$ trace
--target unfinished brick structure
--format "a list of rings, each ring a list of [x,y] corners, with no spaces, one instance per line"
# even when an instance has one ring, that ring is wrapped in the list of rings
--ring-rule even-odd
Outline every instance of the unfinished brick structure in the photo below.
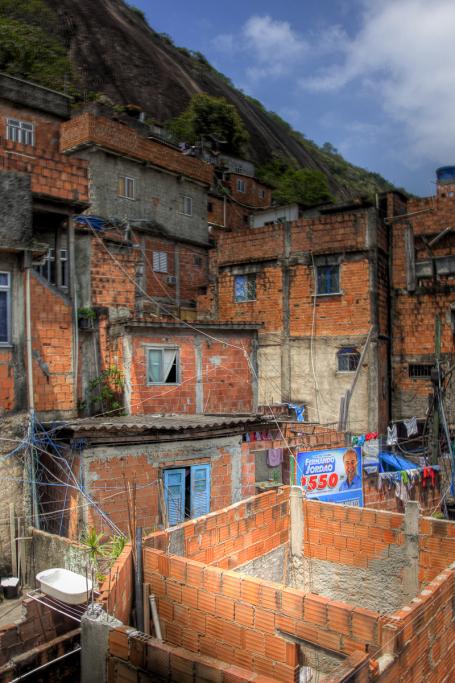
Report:
[[[84,160],[68,158],[59,151],[59,128],[62,120],[69,117],[69,97],[26,82],[0,74],[2,94],[0,100],[0,126],[3,130],[0,147],[0,195],[3,212],[0,221],[0,256],[2,311],[0,349],[0,409],[15,410],[33,407],[41,413],[51,415],[72,414],[76,405],[74,374],[74,313],[73,309],[74,237],[71,215],[87,206],[88,192],[87,165]],[[33,366],[27,383],[26,340],[26,311],[30,308],[30,354]]]
[[[309,419],[324,423],[337,421],[341,404],[348,390],[353,390],[357,366],[358,375],[350,402],[349,419],[351,427],[358,430],[384,427],[388,420],[387,353],[385,338],[388,329],[387,306],[387,239],[375,209],[367,204],[322,209],[315,217],[298,220],[292,223],[219,234],[212,269],[217,274],[212,312],[213,317],[235,321],[252,321],[264,323],[259,335],[259,404],[289,402],[304,403]]]
[[[144,579],[158,599],[158,609],[166,647],[161,647],[153,638],[141,639],[124,628],[111,633],[109,655],[113,672],[128,671],[129,680],[163,680],[173,668],[183,673],[185,680],[202,680],[201,665],[217,671],[218,680],[262,680],[261,675],[280,681],[297,681],[302,665],[318,671],[323,681],[451,681],[454,669],[453,613],[455,534],[451,523],[408,515],[363,510],[290,498],[288,487],[252,498],[220,511],[148,537],[144,550]],[[235,673],[228,667],[239,667],[238,678],[228,678]],[[172,680],[180,680],[174,670]],[[299,517],[303,524],[298,531]]]
[[[388,212],[391,240],[392,281],[391,286],[391,313],[393,320],[391,359],[393,378],[393,415],[395,419],[405,418],[417,413],[424,414],[428,405],[428,395],[432,392],[431,369],[435,364],[436,340],[436,316],[440,321],[440,345],[441,361],[447,368],[453,364],[454,356],[455,312],[455,268],[454,264],[455,236],[452,226],[455,213],[455,199],[450,184],[439,182],[437,189],[437,197],[405,199],[393,206],[389,198]]]

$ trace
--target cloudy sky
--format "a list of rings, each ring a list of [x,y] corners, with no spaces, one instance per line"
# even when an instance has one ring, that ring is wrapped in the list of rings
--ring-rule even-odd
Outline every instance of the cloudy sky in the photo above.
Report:
[[[436,167],[455,163],[455,70],[450,56],[453,50],[455,29],[455,0],[294,0],[231,0],[228,4],[205,0],[170,0],[160,3],[149,0],[130,0],[144,10],[151,26],[158,31],[168,33],[178,45],[202,52],[215,67],[230,77],[237,86],[289,121],[292,126],[319,144],[329,141],[351,162],[380,173],[394,183],[420,195],[434,194],[434,172]]]

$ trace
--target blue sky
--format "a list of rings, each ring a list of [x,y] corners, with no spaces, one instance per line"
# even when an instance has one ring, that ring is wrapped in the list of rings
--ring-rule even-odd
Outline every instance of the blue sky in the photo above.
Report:
[[[144,11],[151,26],[157,31],[168,33],[178,45],[202,52],[214,66],[232,79],[234,84],[286,119],[295,128],[319,144],[329,141],[351,162],[380,173],[397,185],[419,195],[434,194],[435,167],[455,163],[455,71],[452,64],[455,24],[455,0],[280,0],[256,0],[215,3],[207,1],[169,0],[164,4],[147,0],[130,0]]]

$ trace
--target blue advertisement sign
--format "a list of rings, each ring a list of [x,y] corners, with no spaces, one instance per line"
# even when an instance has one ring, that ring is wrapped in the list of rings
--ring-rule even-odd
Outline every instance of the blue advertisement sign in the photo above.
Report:
[[[304,487],[308,498],[315,499],[326,502],[338,503],[353,506],[363,506],[362,468],[361,447],[351,447],[308,452],[301,452],[297,454],[296,483]]]

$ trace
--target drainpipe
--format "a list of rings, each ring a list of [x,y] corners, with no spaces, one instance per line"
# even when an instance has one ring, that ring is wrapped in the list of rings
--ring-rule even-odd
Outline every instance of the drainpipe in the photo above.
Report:
[[[28,406],[32,416],[34,413],[34,393],[33,378],[32,355],[32,341],[31,318],[31,308],[30,285],[30,275],[31,263],[26,263],[26,289],[25,293],[26,333],[26,346],[27,368],[28,390]],[[31,259],[31,255],[29,253],[27,260]]]
[[[32,358],[32,338],[31,315],[31,299],[30,276],[32,254],[26,251],[25,258],[26,279],[25,294],[26,342],[27,372],[28,388],[28,404],[30,416],[30,424],[31,428],[34,421],[35,410],[34,397],[33,371]],[[30,444],[30,489],[32,505],[32,510],[35,528],[39,529],[39,520],[36,487],[35,478],[36,480],[35,463],[35,448]]]

